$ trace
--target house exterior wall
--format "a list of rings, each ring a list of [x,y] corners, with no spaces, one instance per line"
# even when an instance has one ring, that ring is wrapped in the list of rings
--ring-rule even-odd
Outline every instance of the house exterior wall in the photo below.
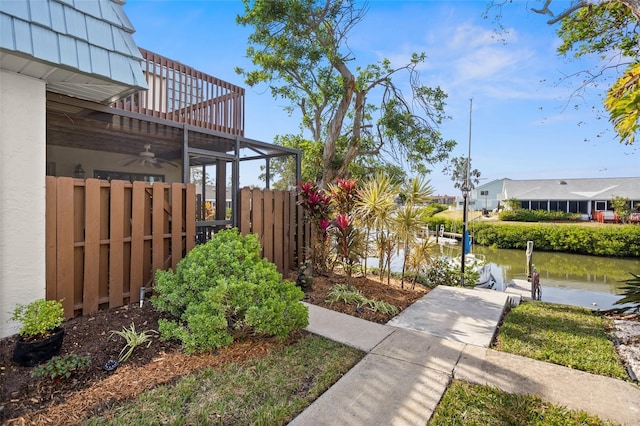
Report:
[[[44,81],[0,70],[0,258],[0,338],[16,333],[20,324],[7,322],[17,303],[26,304],[36,299],[45,297],[46,276],[45,249],[45,192],[46,124],[45,97],[46,89]]]
[[[491,211],[497,208],[503,189],[504,178],[499,180],[496,180],[477,187],[471,191],[471,198],[476,201],[475,204],[475,209],[480,210],[485,208],[490,211]]]

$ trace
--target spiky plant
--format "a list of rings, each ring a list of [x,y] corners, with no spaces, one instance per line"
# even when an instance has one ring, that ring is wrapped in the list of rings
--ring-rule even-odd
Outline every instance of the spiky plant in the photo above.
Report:
[[[398,193],[398,187],[392,181],[390,177],[384,174],[378,173],[371,179],[364,182],[359,192],[359,196],[355,208],[355,216],[365,229],[365,253],[369,253],[369,236],[372,230],[377,234],[383,231],[389,227],[391,213],[397,206],[395,200]],[[379,263],[381,274],[384,269],[382,254],[379,255]],[[365,255],[364,262],[365,272],[367,268],[367,259]]]
[[[623,312],[625,311],[640,312],[640,275],[632,273],[629,273],[634,277],[623,281],[627,284],[621,287],[622,292],[618,294],[625,296],[613,304],[618,305],[623,305],[630,304],[628,306],[618,309]]]

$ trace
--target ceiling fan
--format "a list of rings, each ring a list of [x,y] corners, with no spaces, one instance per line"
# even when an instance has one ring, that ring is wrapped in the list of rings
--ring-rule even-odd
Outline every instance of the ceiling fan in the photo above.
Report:
[[[150,151],[151,145],[147,143],[144,145],[145,151],[140,152],[137,156],[125,158],[117,162],[124,166],[134,165],[143,166],[151,166],[157,168],[163,168],[164,163],[174,167],[178,167],[177,165],[168,160],[156,157],[154,153]]]

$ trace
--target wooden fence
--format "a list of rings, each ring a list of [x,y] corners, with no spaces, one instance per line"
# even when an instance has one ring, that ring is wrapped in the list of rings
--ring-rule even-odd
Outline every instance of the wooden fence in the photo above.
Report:
[[[153,286],[154,270],[174,267],[195,245],[195,185],[136,182],[73,179],[66,177],[46,177],[46,299],[62,299],[66,317],[73,317],[78,310],[85,314],[97,311],[101,305],[111,308],[139,301],[140,288]]]
[[[296,204],[296,192],[273,190],[264,190],[245,188],[240,190],[239,203],[238,228],[243,235],[253,233],[259,236],[263,249],[263,256],[275,264],[280,272],[287,277],[290,271],[298,266],[300,261],[304,259],[306,239],[310,234],[306,230],[302,218],[302,208]]]

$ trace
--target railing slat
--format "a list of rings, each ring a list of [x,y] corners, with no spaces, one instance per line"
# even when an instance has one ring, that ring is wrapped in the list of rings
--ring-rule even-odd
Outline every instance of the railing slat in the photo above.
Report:
[[[144,70],[149,90],[137,92],[111,105],[116,108],[170,120],[203,128],[240,136],[244,136],[244,88],[232,84],[147,50],[140,49],[144,62]]]

